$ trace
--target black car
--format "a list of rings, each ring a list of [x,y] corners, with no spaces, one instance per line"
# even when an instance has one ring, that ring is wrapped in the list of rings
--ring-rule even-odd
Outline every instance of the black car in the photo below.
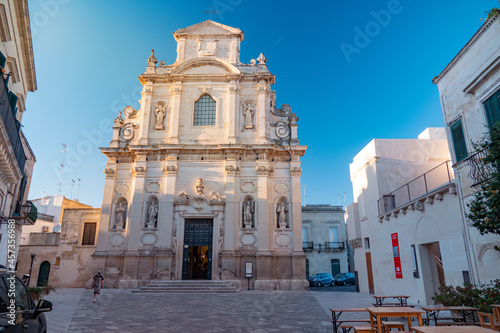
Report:
[[[344,286],[348,284],[355,284],[355,277],[354,273],[338,273],[334,278],[334,283],[338,285],[344,285]]]
[[[24,283],[13,273],[4,268],[0,268],[0,332],[5,333],[23,332],[30,333],[47,333],[47,324],[45,316],[43,312],[52,311],[52,303],[46,300],[40,299],[36,304]]]

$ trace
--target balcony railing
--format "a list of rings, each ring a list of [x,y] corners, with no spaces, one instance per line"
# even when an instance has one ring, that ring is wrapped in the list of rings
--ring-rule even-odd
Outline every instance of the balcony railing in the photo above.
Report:
[[[468,176],[473,182],[472,186],[477,185],[491,178],[493,173],[497,170],[490,164],[485,164],[484,159],[488,153],[486,150],[480,150],[475,153],[467,158],[467,161],[469,165],[470,169]]]
[[[382,215],[411,201],[414,199],[423,195],[444,184],[449,183],[453,179],[449,161],[446,161],[409,182],[390,193],[377,200],[379,215]]]
[[[325,242],[325,251],[338,250],[342,250],[345,248],[344,243],[345,242]]]
[[[19,167],[22,173],[24,173],[24,168],[26,160],[26,156],[23,148],[21,138],[19,132],[20,124],[15,117],[9,101],[8,91],[6,83],[3,75],[0,75],[0,117],[2,120],[7,132],[7,135],[9,139],[17,161]]]
[[[312,251],[313,249],[313,242],[303,242],[303,250],[307,252]]]

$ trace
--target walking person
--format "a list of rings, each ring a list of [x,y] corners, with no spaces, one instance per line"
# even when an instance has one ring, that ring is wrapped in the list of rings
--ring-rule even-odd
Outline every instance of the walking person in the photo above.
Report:
[[[99,295],[102,287],[103,288],[104,279],[101,271],[98,271],[96,275],[93,278],[91,286],[94,290],[94,303],[96,303],[97,297],[98,293]]]

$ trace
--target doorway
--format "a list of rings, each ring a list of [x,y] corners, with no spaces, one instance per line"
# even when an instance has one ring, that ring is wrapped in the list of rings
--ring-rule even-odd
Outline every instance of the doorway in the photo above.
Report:
[[[372,252],[366,252],[365,256],[366,256],[367,275],[368,283],[369,294],[374,294],[374,283],[372,266],[371,253]]]
[[[49,277],[50,271],[50,264],[48,261],[44,261],[40,266],[37,283],[37,287],[43,287],[48,284]]]
[[[212,280],[212,248],[213,226],[213,219],[185,219],[184,244],[183,255],[182,280],[199,279]]]
[[[419,249],[422,269],[422,274],[427,304],[431,304],[431,298],[439,289],[442,284],[446,284],[444,269],[441,254],[439,242],[435,242],[419,245]]]

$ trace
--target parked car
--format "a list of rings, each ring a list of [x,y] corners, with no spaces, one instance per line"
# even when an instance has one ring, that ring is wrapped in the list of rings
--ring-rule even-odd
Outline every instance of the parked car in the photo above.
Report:
[[[36,305],[27,288],[20,278],[6,269],[4,266],[0,266],[0,332],[5,333],[23,332],[30,333],[47,333],[47,322],[43,312],[52,311],[52,303],[41,298]]]
[[[348,284],[355,284],[355,277],[354,273],[338,273],[334,278],[334,283],[338,285],[344,285],[344,286]]]
[[[329,285],[334,286],[334,280],[331,274],[329,273],[317,273],[308,278],[309,284],[310,286],[314,286],[321,287],[325,285]]]

